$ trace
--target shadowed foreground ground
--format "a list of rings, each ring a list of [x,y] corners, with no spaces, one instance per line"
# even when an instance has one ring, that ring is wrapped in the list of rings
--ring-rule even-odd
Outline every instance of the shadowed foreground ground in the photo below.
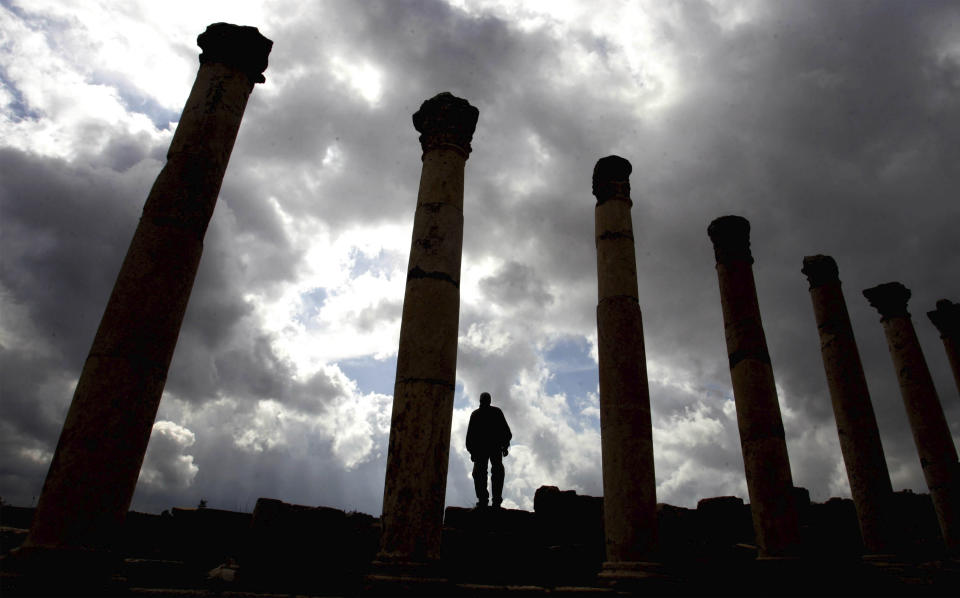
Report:
[[[864,563],[852,500],[834,499],[822,504],[810,503],[805,490],[797,489],[796,496],[802,517],[803,557],[797,561],[757,560],[749,508],[735,496],[701,500],[696,510],[658,504],[661,567],[653,577],[612,586],[597,581],[604,557],[602,499],[542,486],[536,493],[534,511],[446,508],[442,562],[436,571],[424,571],[411,580],[374,565],[380,534],[379,520],[369,515],[322,507],[297,506],[270,499],[260,499],[253,514],[210,509],[174,509],[159,516],[130,512],[119,551],[123,558],[113,579],[87,587],[88,595],[183,596],[391,595],[475,596],[500,595],[825,595],[951,595],[960,585],[960,564],[945,559],[929,496],[898,492],[898,512],[903,515],[902,556]],[[2,595],[83,593],[77,582],[84,572],[65,570],[29,577],[14,574],[5,558]],[[2,510],[2,548],[4,555],[23,540],[33,510],[6,506]]]

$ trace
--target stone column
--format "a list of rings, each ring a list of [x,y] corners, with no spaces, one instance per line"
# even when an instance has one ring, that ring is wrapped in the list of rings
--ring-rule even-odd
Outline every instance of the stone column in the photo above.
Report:
[[[479,112],[466,101],[445,92],[425,101],[413,117],[413,125],[420,133],[423,164],[415,216],[402,316],[384,495],[380,562],[406,565],[435,563],[439,559],[454,396],[458,331],[460,270],[462,249],[464,172]]]
[[[654,468],[652,429],[641,310],[639,304],[629,179],[632,168],[628,161],[618,156],[608,156],[598,161],[593,172],[592,189],[597,201],[595,211],[595,236],[597,252],[598,298],[597,315],[600,405],[606,558],[603,574],[613,577],[638,576],[648,570],[657,542],[656,488]]]
[[[724,216],[713,221],[707,229],[714,246],[732,383],[753,522],[761,557],[794,556],[798,551],[799,533],[798,518],[793,496],[793,486],[783,426],[773,374],[760,315],[752,267],[753,261],[749,245],[750,224],[740,216]]]
[[[958,354],[958,342],[960,342],[960,304],[954,303],[946,299],[942,299],[936,302],[936,310],[927,312],[928,317],[940,333],[958,390],[960,390],[960,354]]]
[[[918,340],[907,306],[911,293],[902,283],[890,282],[863,291],[864,296],[879,312],[910,424],[924,475],[934,506],[944,541],[948,550],[955,554],[960,550],[960,464],[947,422]]]
[[[804,257],[802,272],[806,275],[821,343],[821,352],[838,432],[841,449],[866,551],[870,555],[888,554],[896,550],[894,527],[896,518],[892,511],[893,492],[876,419],[844,298],[835,260],[831,256],[817,255]]]
[[[72,552],[86,555],[108,550],[129,509],[202,251],[203,240],[253,84],[262,81],[272,43],[255,28],[219,23],[210,26],[196,41],[201,48],[200,67],[169,150],[166,163],[152,187],[81,374],[39,501],[24,550]]]

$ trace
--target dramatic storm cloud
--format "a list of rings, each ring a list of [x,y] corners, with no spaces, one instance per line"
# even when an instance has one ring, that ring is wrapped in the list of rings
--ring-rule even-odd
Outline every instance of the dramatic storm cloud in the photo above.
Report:
[[[823,253],[837,258],[895,489],[926,490],[878,316],[859,291],[895,279],[912,289],[912,315],[955,439],[960,435],[960,402],[938,334],[925,316],[939,298],[960,299],[960,143],[960,5],[954,2],[546,2],[468,1],[126,3],[0,0],[0,497],[29,506],[38,495],[83,363],[150,186],[159,171],[198,66],[195,37],[214,21],[253,25],[275,42],[265,83],[254,88],[225,178],[132,507],[151,511],[197,504],[249,510],[260,496],[380,513],[404,282],[421,161],[411,115],[424,100],[444,90],[467,99],[481,112],[466,173],[459,351],[447,504],[470,505],[474,500],[463,436],[480,392],[489,391],[513,428],[504,505],[531,509],[535,488],[545,484],[601,495],[595,308],[597,296],[591,171],[597,159],[614,153],[631,160],[634,229],[652,405],[658,501],[688,506],[707,496],[746,494],[708,223],[733,213],[750,219],[759,300],[778,389],[795,485],[809,488],[814,499],[849,495],[805,278],[800,272],[802,256]]]

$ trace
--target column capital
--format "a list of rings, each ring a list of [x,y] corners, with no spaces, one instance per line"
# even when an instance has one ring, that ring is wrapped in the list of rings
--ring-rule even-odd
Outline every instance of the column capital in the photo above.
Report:
[[[936,302],[936,310],[927,312],[928,317],[941,334],[941,338],[960,338],[960,304],[952,302],[946,299],[941,299]]]
[[[881,321],[895,317],[910,316],[907,310],[907,304],[912,292],[899,282],[888,282],[862,291],[863,295],[869,302],[881,315]]]
[[[632,166],[629,161],[619,156],[611,155],[598,160],[593,171],[592,182],[592,193],[597,198],[597,206],[609,200],[620,200],[627,201],[631,206],[629,177],[632,171]]]
[[[213,62],[219,62],[238,69],[247,74],[252,84],[265,82],[263,72],[267,67],[269,54],[272,48],[273,42],[262,35],[256,27],[235,25],[221,22],[212,24],[197,38],[197,44],[203,51],[199,58],[201,65]]]
[[[745,261],[752,264],[753,260],[750,248],[750,222],[744,217],[733,215],[729,215],[714,219],[708,227],[708,234],[714,246],[715,257],[718,263],[727,263],[735,261]]]
[[[449,147],[458,151],[468,158],[472,149],[470,144],[478,119],[479,111],[466,100],[455,96],[448,92],[443,92],[423,102],[419,110],[412,116],[414,127],[421,134],[419,139],[424,153],[442,147]]]
[[[830,256],[819,254],[811,256],[805,256],[803,259],[803,265],[801,272],[806,275],[811,289],[833,283],[839,283],[838,267],[834,259]]]

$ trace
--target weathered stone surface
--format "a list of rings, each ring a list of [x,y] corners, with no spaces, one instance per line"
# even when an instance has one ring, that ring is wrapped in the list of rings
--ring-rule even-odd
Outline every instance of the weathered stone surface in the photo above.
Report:
[[[604,557],[604,498],[577,494],[574,490],[561,491],[557,486],[542,486],[535,492],[534,509],[539,534],[547,545],[574,544],[590,546],[600,563]]]
[[[379,524],[372,516],[327,508],[292,505],[261,498],[254,515],[207,509],[174,509],[161,515],[128,513],[118,553],[125,557],[122,572],[129,588],[152,588],[135,592],[113,587],[111,595],[158,594],[154,588],[177,589],[171,593],[187,595],[280,595],[424,595],[424,582],[406,576],[398,585],[396,579],[377,589],[361,581],[378,546]],[[894,493],[895,509],[903,524],[906,561],[886,563],[879,572],[857,562],[863,551],[852,500],[835,498],[823,503],[808,503],[807,491],[797,488],[793,495],[800,505],[804,566],[780,573],[804,577],[800,582],[762,568],[757,560],[748,505],[735,496],[704,499],[695,510],[663,504],[657,505],[661,562],[670,582],[654,593],[687,595],[754,594],[769,590],[767,583],[785,584],[798,593],[817,593],[824,575],[833,575],[831,587],[845,594],[914,594],[918,587],[935,594],[956,586],[958,574],[945,569],[944,553],[937,520],[929,495],[905,491]],[[536,511],[446,508],[441,570],[448,581],[437,585],[435,595],[463,595],[515,593],[594,594],[603,557],[602,498],[585,496],[551,487],[542,487],[535,498]],[[233,584],[209,583],[210,562],[222,563],[237,573]],[[10,585],[6,559],[0,559],[0,582],[5,596],[26,594],[39,588]],[[17,541],[4,525],[16,521],[16,512],[0,506],[0,539]],[[66,586],[44,588],[73,596],[77,589],[74,579],[66,579]],[[242,553],[238,571],[231,555]],[[532,584],[537,587],[522,591],[516,587]],[[198,535],[213,535],[197,544]],[[27,520],[33,509],[21,509]]]
[[[892,488],[878,428],[860,358],[842,291],[836,262],[831,256],[818,255],[804,257],[802,271],[808,278],[815,319],[818,327],[822,356],[842,453],[864,543],[869,553],[883,554],[895,551],[894,533],[895,515],[892,511]]]
[[[131,500],[202,251],[202,242],[220,187],[257,69],[265,67],[271,43],[254,29],[216,23],[198,41],[206,52],[170,147],[167,161],[151,190],[78,383],[37,508],[35,520],[25,546],[38,554],[44,550],[108,550],[115,540]]]
[[[534,513],[520,510],[508,509],[446,507],[443,536],[443,570],[448,578],[458,581],[470,581],[486,583],[518,583],[539,581],[545,572],[538,570],[543,566],[544,548],[538,536]]]
[[[697,509],[699,533],[709,549],[719,551],[738,544],[753,544],[755,540],[749,506],[745,505],[740,497],[726,496],[698,500]]]
[[[459,290],[447,281],[425,278],[421,279],[408,279],[402,314],[400,342],[406,350],[397,355],[397,382],[432,381],[452,387],[455,381],[459,311]]]
[[[928,317],[940,333],[956,384],[960,391],[960,350],[958,346],[960,342],[960,304],[954,303],[946,299],[942,299],[937,301],[935,310],[927,312]]]
[[[400,475],[399,471],[409,472],[408,476],[388,482],[383,506],[384,535],[379,558],[403,561],[434,560],[439,559],[440,539],[445,493],[440,490],[445,490],[453,406],[453,385],[428,381],[398,381],[395,388],[394,407],[389,448],[388,474]],[[387,534],[387,529],[394,529],[396,533]],[[441,484],[439,491],[432,483]],[[395,522],[392,528],[388,522]],[[428,484],[424,480],[434,481]]]
[[[413,118],[423,150],[423,164],[413,230],[401,326],[397,372],[384,493],[382,542],[378,560],[385,566],[389,563],[433,563],[441,558],[441,529],[447,474],[454,391],[459,310],[459,290],[463,229],[463,196],[465,164],[479,112],[466,101],[445,92],[425,101]]]
[[[378,547],[380,532],[379,522],[369,515],[355,512],[347,513],[338,509],[288,504],[275,499],[259,498],[249,525],[248,536],[240,563],[239,580],[252,587],[279,590],[330,593],[353,593],[358,590]]]
[[[749,222],[740,216],[727,216],[714,220],[707,229],[714,246],[731,376],[747,483],[755,532],[762,556],[788,556],[796,554],[799,546],[799,531],[795,504],[791,497],[793,486],[783,427],[773,374],[760,315],[752,269],[753,258],[750,252]]]
[[[894,492],[894,511],[898,514],[897,537],[897,544],[902,547],[902,554],[918,561],[939,559],[943,558],[945,548],[935,507],[931,495],[924,493],[918,494],[908,490]]]
[[[211,508],[192,508],[188,509],[174,508],[170,510],[172,515],[172,529],[174,541],[181,546],[179,558],[195,566],[198,571],[206,571],[230,559],[238,560],[242,557],[252,520],[252,514]]]
[[[580,584],[593,581],[607,557],[604,524],[604,498],[581,495],[572,490],[561,491],[556,486],[542,486],[535,492],[534,501],[538,541],[547,548],[540,565],[545,568],[544,579],[550,579],[554,573],[561,573],[555,584]]]
[[[651,561],[657,544],[656,501],[651,417],[641,312],[638,302],[638,290],[628,177],[632,169],[628,161],[618,156],[609,156],[598,161],[593,172],[593,191],[597,201],[595,211],[595,233],[597,253],[598,293],[597,312],[600,408],[606,545],[607,563]]]
[[[457,97],[448,92],[442,92],[423,102],[420,108],[412,117],[415,129],[421,133],[420,140],[425,159],[430,150],[447,148],[454,149],[466,159],[471,151],[471,143],[480,112],[466,100]]]
[[[945,544],[952,553],[960,553],[960,464],[945,416],[907,308],[910,291],[901,283],[891,282],[864,290],[863,294],[880,313],[884,330],[926,482],[935,508]]]
[[[222,22],[209,25],[205,32],[198,36],[197,43],[203,51],[199,58],[201,64],[212,63],[222,63],[247,74],[253,84],[266,82],[262,74],[267,68],[269,54],[274,43],[260,34],[258,28],[247,26],[238,26]]]
[[[849,560],[852,556],[864,554],[864,545],[858,522],[858,513],[853,500],[835,497],[822,504],[813,503],[809,505],[806,515],[801,519],[804,553],[816,558],[826,557]],[[870,548],[866,554],[882,554]],[[902,518],[907,513],[900,513]]]

